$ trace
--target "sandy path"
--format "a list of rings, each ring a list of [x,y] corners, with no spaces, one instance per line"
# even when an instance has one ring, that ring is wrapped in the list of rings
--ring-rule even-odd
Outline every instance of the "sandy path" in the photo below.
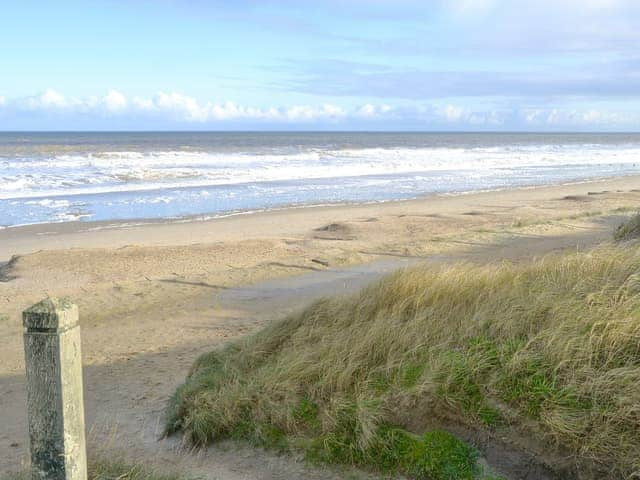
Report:
[[[162,413],[169,396],[183,379],[193,361],[199,354],[210,350],[230,337],[252,329],[270,319],[279,317],[317,298],[356,290],[384,274],[414,262],[406,259],[390,259],[355,267],[312,272],[301,276],[268,281],[248,286],[220,290],[199,298],[189,315],[174,314],[161,322],[120,322],[117,331],[110,324],[102,324],[82,332],[84,344],[93,345],[107,338],[120,346],[121,355],[108,356],[108,363],[86,366],[84,372],[86,416],[91,448],[120,455],[154,465],[180,469],[212,479],[343,478],[345,472],[311,467],[296,458],[280,456],[252,448],[223,445],[203,451],[186,453],[179,437],[158,441],[162,431]],[[17,375],[0,378],[1,403],[4,423],[0,439],[3,449],[8,447],[9,456],[1,459],[3,470],[12,470],[24,460],[27,443],[26,432],[24,376]],[[179,338],[178,344],[169,349],[162,344],[168,331]]]
[[[460,259],[480,262],[526,258],[568,248],[585,247],[610,238],[612,227],[621,220],[620,214],[598,217],[591,213],[636,205],[640,197],[626,178],[625,191],[587,195],[594,185],[572,186],[574,198],[565,199],[556,188],[516,192],[470,195],[445,201],[354,207],[307,213],[300,219],[268,216],[220,226],[204,236],[211,241],[191,244],[191,235],[178,244],[173,232],[164,238],[161,230],[179,228],[174,225],[154,225],[147,229],[148,243],[140,236],[144,230],[120,230],[117,238],[94,237],[94,232],[66,231],[63,225],[61,233],[37,236],[32,228],[1,237],[0,252],[54,249],[26,255],[0,274],[0,304],[9,316],[0,323],[0,473],[19,468],[27,453],[25,398],[19,311],[48,293],[69,296],[80,305],[84,355],[87,422],[92,450],[126,453],[132,459],[174,467],[209,478],[240,479],[315,478],[344,478],[344,472],[308,466],[298,459],[235,445],[222,445],[186,455],[178,438],[157,442],[161,414],[167,399],[197,356],[321,296],[352,291],[392,269],[420,261],[443,262]],[[224,240],[254,228],[254,237],[236,237],[236,241]],[[318,258],[330,261],[330,269],[311,260]],[[608,191],[619,185],[597,184]],[[18,242],[14,251],[4,240]],[[191,224],[181,224],[182,231],[190,231]],[[267,224],[276,221],[277,226],[270,231]],[[61,249],[72,245],[81,249]]]

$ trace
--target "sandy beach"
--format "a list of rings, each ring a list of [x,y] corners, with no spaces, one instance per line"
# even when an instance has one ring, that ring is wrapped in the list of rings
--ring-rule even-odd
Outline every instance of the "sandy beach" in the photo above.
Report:
[[[27,458],[25,391],[20,311],[47,295],[68,297],[80,307],[85,375],[87,425],[92,449],[124,451],[135,459],[186,468],[190,472],[212,478],[340,478],[340,473],[310,467],[298,460],[248,448],[230,454],[224,445],[183,456],[178,438],[158,442],[163,408],[169,395],[184,378],[195,357],[319,297],[354,290],[396,268],[425,261],[447,262],[460,260],[477,262],[516,261],[567,249],[584,248],[611,239],[612,229],[640,204],[640,177],[631,176],[573,184],[453,195],[435,195],[411,201],[285,209],[215,219],[116,223],[112,222],[44,224],[0,230],[0,406],[0,472],[18,470]]]
[[[77,2],[6,2],[2,12],[0,98],[0,480],[391,480],[640,480],[640,54],[640,0],[537,1],[462,0],[434,1],[217,2],[173,0],[160,2],[98,1],[83,9]]]

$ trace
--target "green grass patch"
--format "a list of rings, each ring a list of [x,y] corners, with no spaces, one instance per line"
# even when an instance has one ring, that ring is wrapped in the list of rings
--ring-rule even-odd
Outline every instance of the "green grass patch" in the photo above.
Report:
[[[321,423],[319,417],[319,408],[317,404],[307,398],[302,398],[293,411],[293,416],[296,421],[300,422],[300,427],[314,433],[321,430]]]
[[[421,436],[411,434],[403,430],[382,424],[370,445],[365,449],[358,448],[354,432],[333,432],[326,436],[315,439],[308,449],[307,455],[310,460],[325,462],[360,465],[390,473],[403,473],[417,479],[434,480],[472,480],[480,477],[481,471],[477,463],[478,452],[464,442],[444,431],[436,430],[428,432]]]
[[[629,478],[640,469],[640,318],[640,250],[634,242],[520,264],[432,266],[397,272],[354,295],[320,300],[303,311],[273,323],[260,332],[201,357],[174,396],[167,411],[167,432],[183,431],[195,444],[202,445],[226,438],[242,438],[278,448],[302,448],[315,460],[370,466],[380,470],[396,470],[418,478],[446,478],[452,458],[468,458],[464,462],[452,461],[461,468],[455,475],[480,475],[470,454],[444,432],[413,436],[401,427],[433,424],[436,415],[454,416],[474,428],[523,430],[551,452],[560,444],[576,463],[594,460],[609,469],[615,478]],[[436,452],[412,457],[408,452]]]

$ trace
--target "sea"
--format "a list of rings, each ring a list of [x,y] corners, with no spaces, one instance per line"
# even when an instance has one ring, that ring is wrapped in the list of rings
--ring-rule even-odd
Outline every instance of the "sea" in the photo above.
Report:
[[[49,222],[138,221],[163,219],[208,218],[281,208],[350,203],[387,202],[421,197],[431,194],[461,194],[478,191],[586,181],[599,178],[640,174],[640,134],[610,133],[569,134],[515,133],[442,133],[254,132],[230,133],[192,132],[10,133],[0,133],[0,228]]]

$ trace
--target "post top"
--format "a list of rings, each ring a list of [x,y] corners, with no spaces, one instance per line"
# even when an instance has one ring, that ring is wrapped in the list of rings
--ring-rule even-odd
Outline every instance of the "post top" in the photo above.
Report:
[[[78,310],[76,305],[64,298],[60,299],[54,297],[43,300],[30,307],[23,312],[23,326],[28,329],[33,329],[37,330],[44,329],[61,329],[71,327],[76,325],[78,321]]]

